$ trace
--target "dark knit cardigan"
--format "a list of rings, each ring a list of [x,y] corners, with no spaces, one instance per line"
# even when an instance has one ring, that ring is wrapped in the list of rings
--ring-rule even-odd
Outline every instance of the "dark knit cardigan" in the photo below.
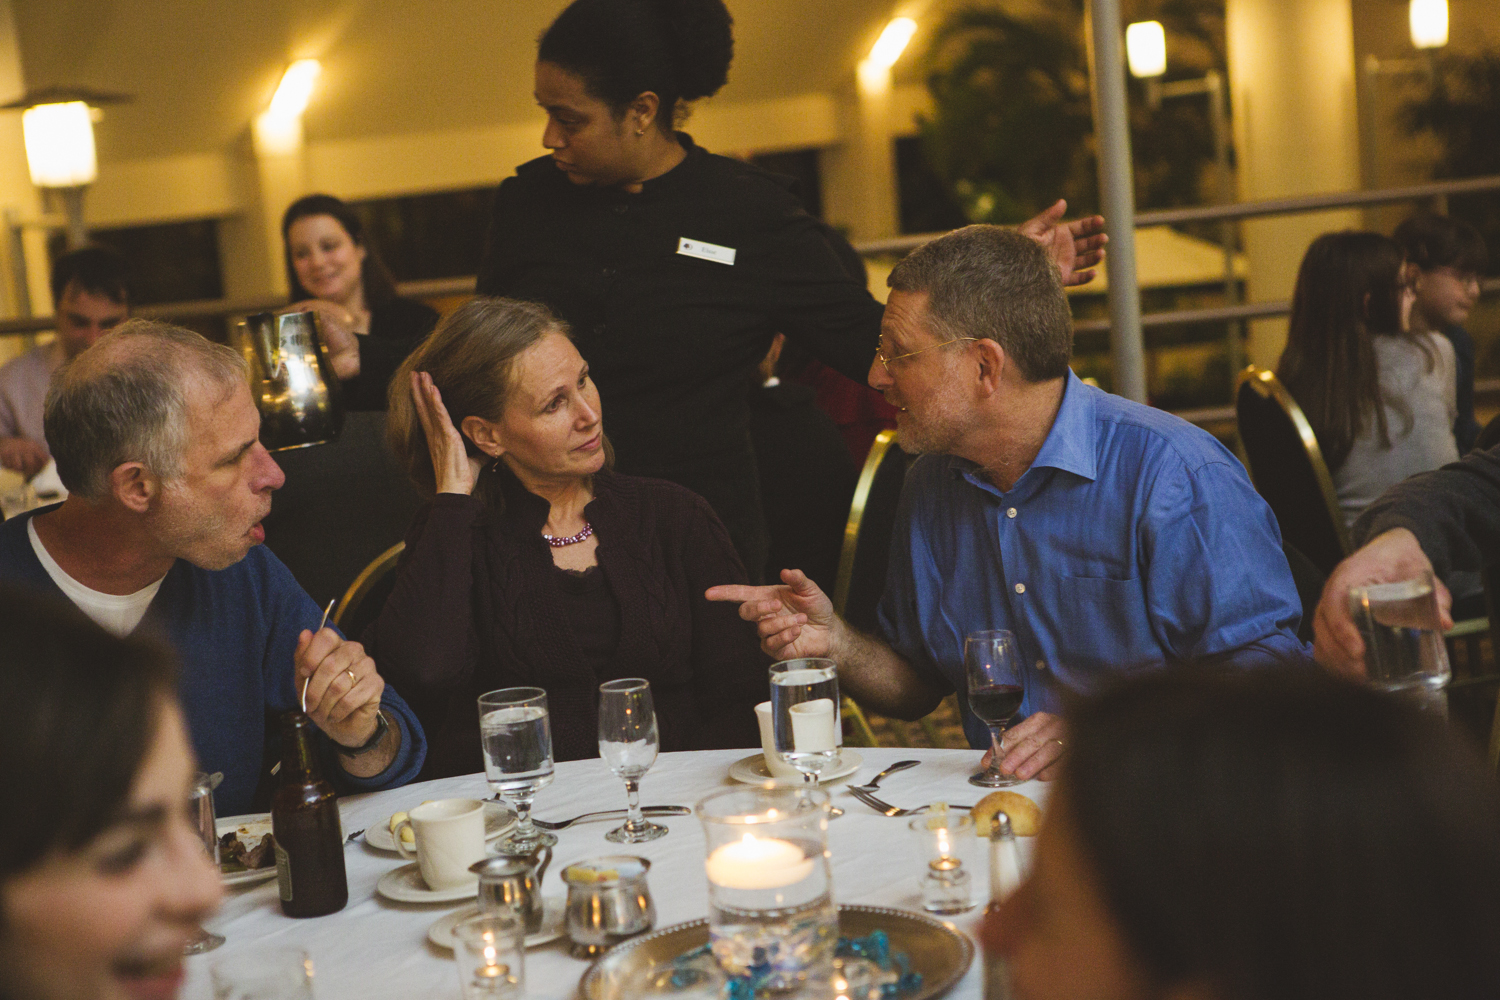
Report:
[[[428,730],[429,750],[424,779],[483,770],[476,700],[479,693],[524,684],[547,690],[555,760],[597,757],[598,677],[585,665],[571,633],[549,547],[540,534],[550,509],[546,500],[528,492],[500,462],[482,474],[489,499],[441,493],[418,513],[407,537],[393,593],[364,638],[383,674],[410,702]],[[754,705],[768,696],[768,661],[759,650],[754,624],[739,619],[736,605],[708,602],[703,592],[713,584],[745,582],[747,575],[721,524],[703,499],[672,483],[603,471],[594,476],[594,497],[584,512],[598,539],[597,555],[621,611],[617,676],[641,676],[651,681],[663,751],[758,746]]]

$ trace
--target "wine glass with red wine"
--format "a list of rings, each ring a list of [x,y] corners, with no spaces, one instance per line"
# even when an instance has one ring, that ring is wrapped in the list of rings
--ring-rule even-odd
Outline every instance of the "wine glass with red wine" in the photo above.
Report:
[[[1023,780],[1000,770],[1002,736],[1005,730],[1020,710],[1025,694],[1018,668],[1019,652],[1014,635],[1007,630],[988,630],[969,633],[965,640],[964,655],[967,683],[967,699],[970,711],[990,728],[992,743],[991,763],[989,767],[970,776],[970,783],[981,787],[998,788],[1019,784]]]

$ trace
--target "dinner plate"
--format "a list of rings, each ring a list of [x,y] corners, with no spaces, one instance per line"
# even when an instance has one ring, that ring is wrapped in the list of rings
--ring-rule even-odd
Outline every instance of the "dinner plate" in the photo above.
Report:
[[[516,814],[501,802],[485,800],[485,840],[491,841],[501,836],[512,828],[516,822]],[[387,817],[367,828],[363,836],[368,845],[382,851],[398,853]]]
[[[479,879],[477,875],[468,883],[451,889],[435,890],[428,888],[420,872],[418,862],[413,862],[387,872],[377,882],[377,892],[389,899],[400,902],[421,903],[453,902],[477,896]]]
[[[761,751],[733,763],[729,770],[729,776],[737,781],[753,784],[760,784],[773,779]],[[863,763],[861,755],[849,748],[842,748],[838,763],[831,767],[825,769],[820,778],[820,784],[829,784],[848,777],[856,772]]]
[[[944,994],[960,981],[974,958],[974,944],[950,924],[918,912],[875,906],[843,905],[838,908],[840,936],[863,937],[878,929],[887,933],[891,952],[905,955],[913,972],[921,973],[921,986],[911,993],[901,995],[903,1000],[931,1000]],[[578,992],[582,1000],[601,1000],[625,994],[646,1000],[654,996],[682,996],[682,988],[672,985],[675,959],[708,943],[708,919],[701,919],[642,934],[612,948],[592,964],[580,981]]]
[[[236,832],[247,848],[255,847],[262,837],[272,832],[272,822],[270,813],[261,813],[220,818],[216,820],[216,835],[222,838],[226,833]],[[259,883],[276,877],[276,867],[274,863],[261,868],[220,874],[224,886],[233,887]]]
[[[537,932],[527,935],[524,944],[528,948],[551,942],[563,936],[565,932],[566,898],[562,896],[543,898],[543,913],[541,925]],[[479,914],[479,908],[475,906],[460,909],[441,918],[430,926],[427,933],[429,941],[437,947],[451,951],[455,948],[456,942],[453,932],[458,924]]]

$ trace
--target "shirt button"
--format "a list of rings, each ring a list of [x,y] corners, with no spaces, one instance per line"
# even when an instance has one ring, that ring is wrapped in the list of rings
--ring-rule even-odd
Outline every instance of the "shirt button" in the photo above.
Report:
[[[1007,517],[1014,519],[1017,515],[1017,508],[1011,507],[1006,511]]]
[[[605,278],[610,278],[614,277],[617,270],[611,267],[607,267],[602,269],[602,273]]]
[[[1026,589],[1025,583],[1015,583],[1015,592],[1018,594],[1024,594]]]
[[[1045,671],[1047,667],[1046,661],[1042,659],[1035,660],[1035,669],[1038,671]]]

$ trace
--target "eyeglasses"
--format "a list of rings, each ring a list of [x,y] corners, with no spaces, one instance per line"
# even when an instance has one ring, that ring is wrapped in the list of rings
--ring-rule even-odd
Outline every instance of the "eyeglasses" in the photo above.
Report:
[[[876,358],[882,365],[887,374],[891,374],[891,364],[921,354],[927,351],[965,341],[976,341],[982,338],[966,337],[957,337],[941,343],[930,345],[926,348],[889,358],[884,355],[883,336],[877,347]]]

